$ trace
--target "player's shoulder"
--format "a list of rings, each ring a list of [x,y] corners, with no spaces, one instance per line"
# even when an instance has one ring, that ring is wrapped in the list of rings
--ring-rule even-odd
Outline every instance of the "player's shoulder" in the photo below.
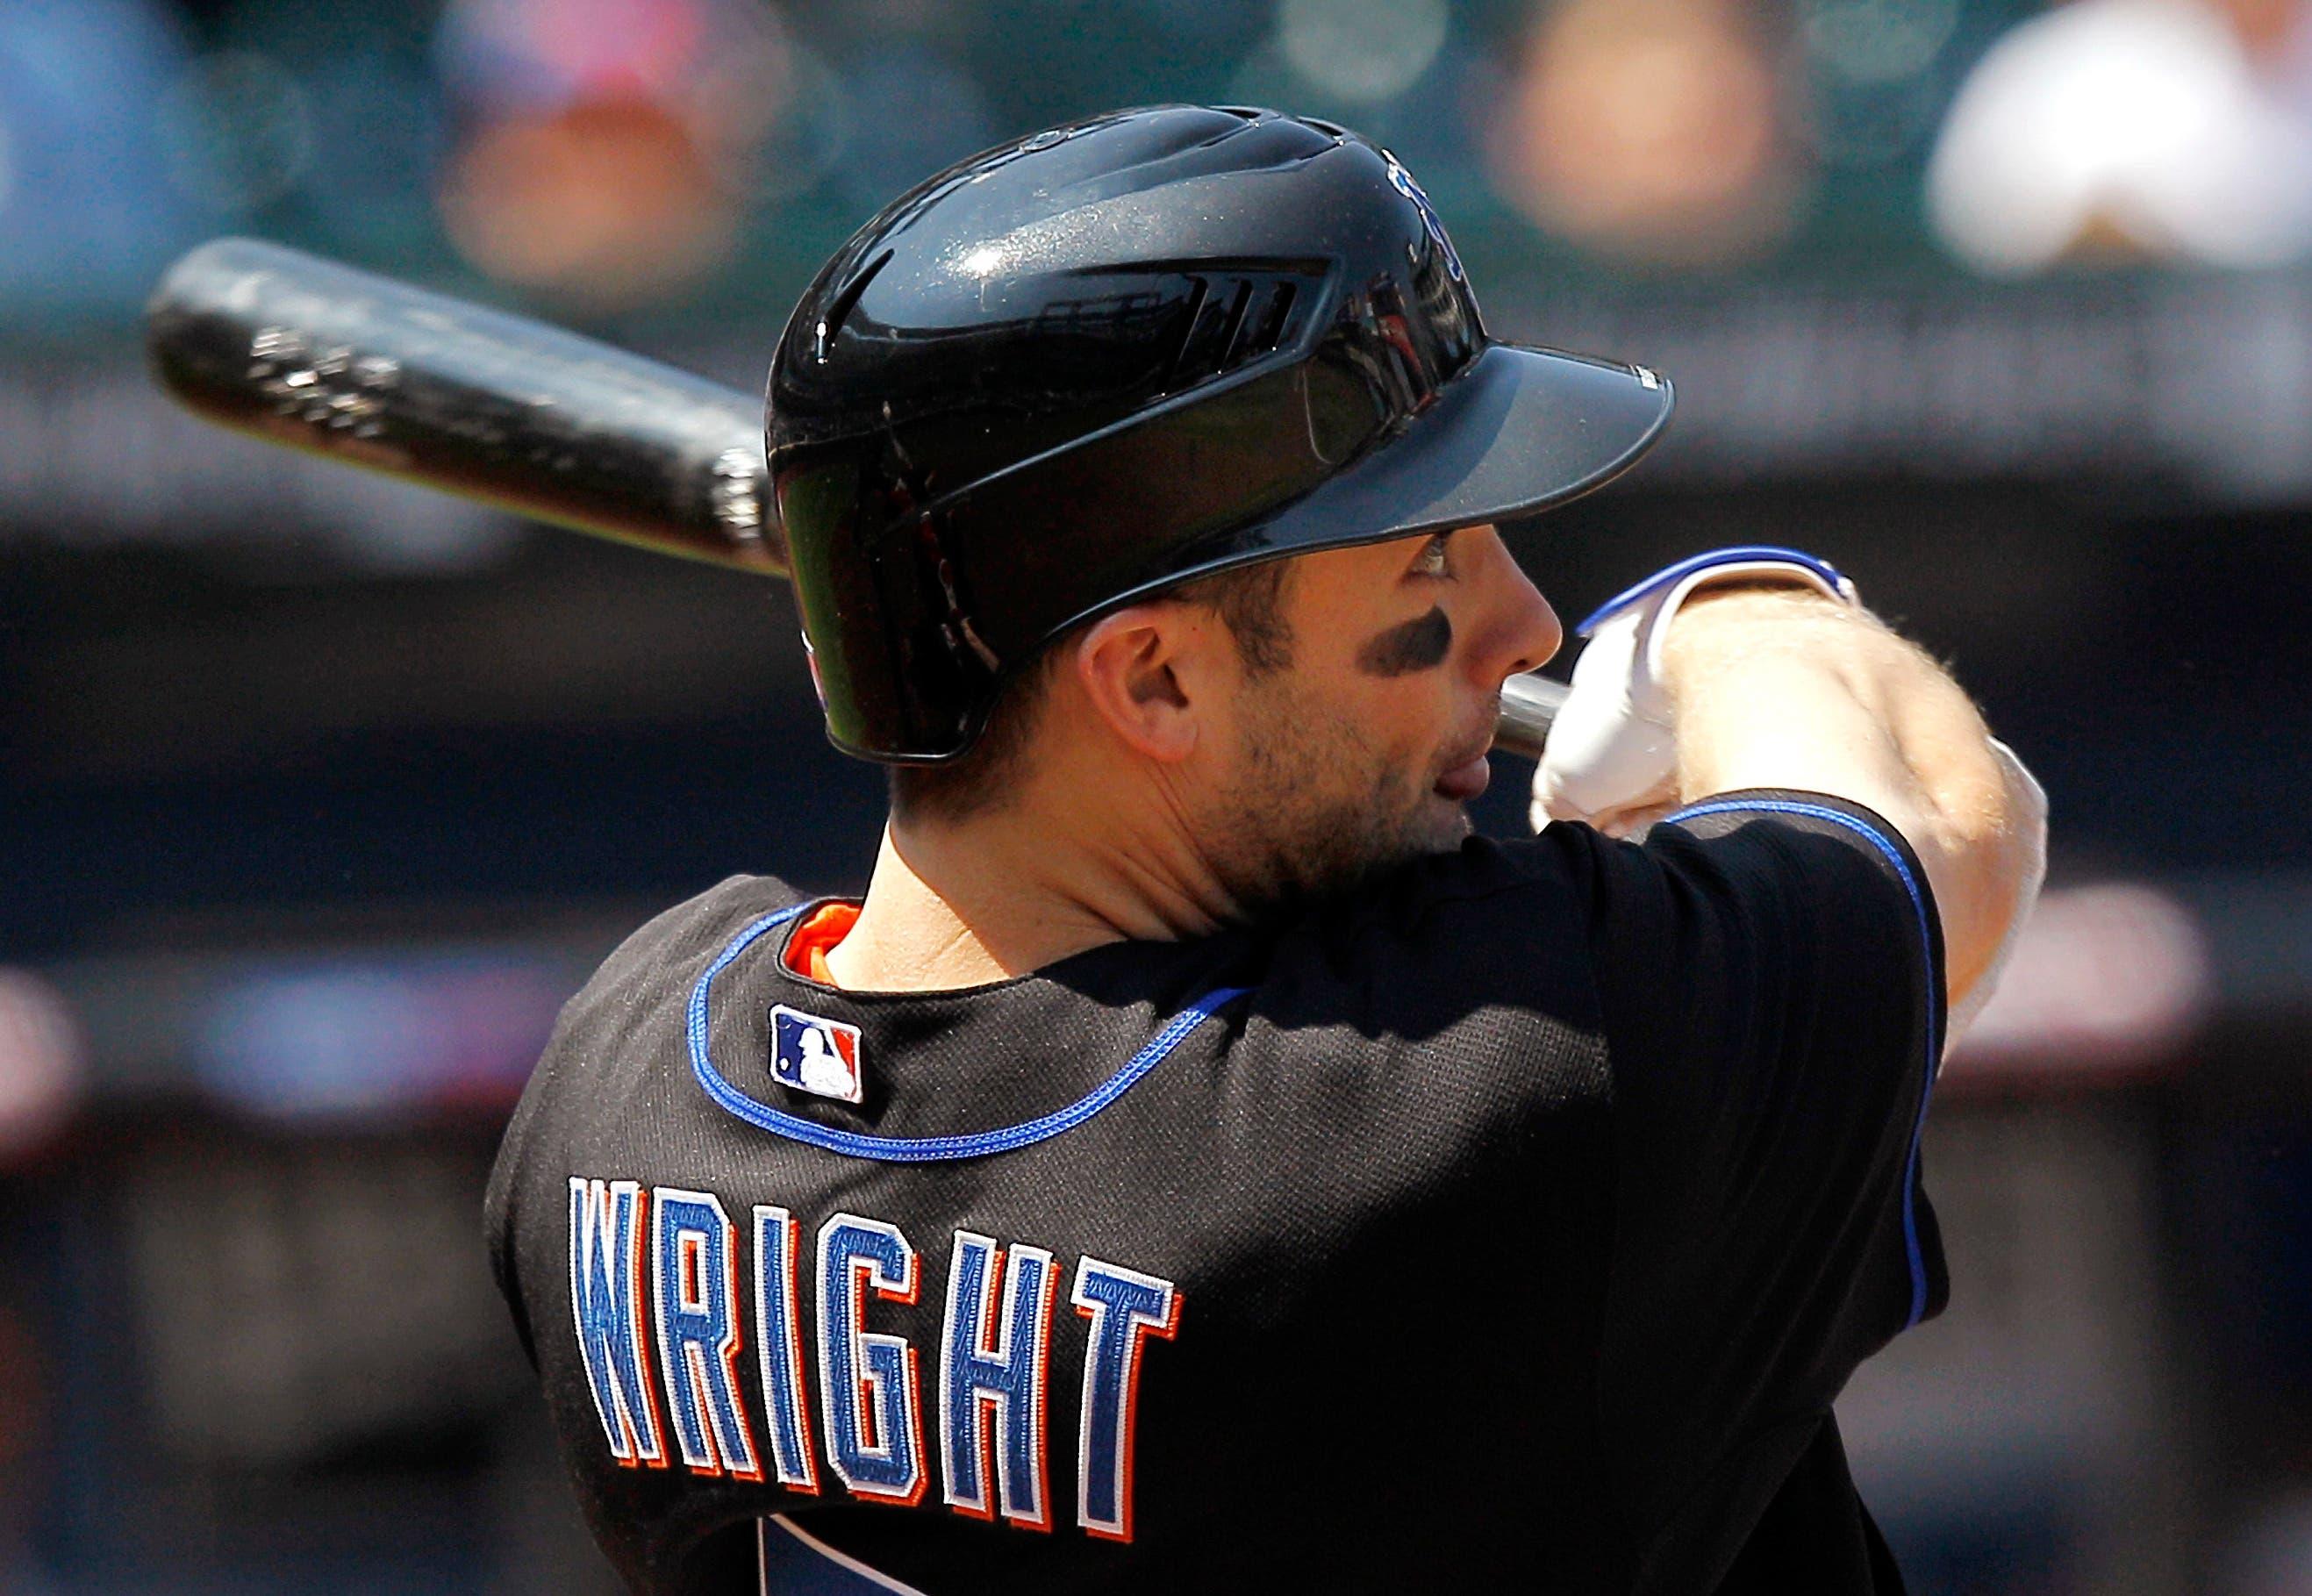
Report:
[[[1350,933],[1375,928],[1414,934],[1441,919],[1499,918],[1542,928],[1564,916],[1598,912],[1631,878],[1713,877],[1732,889],[1764,875],[1869,893],[1875,881],[1893,889],[1898,900],[1924,893],[1925,875],[1900,830],[1866,806],[1818,793],[1763,789],[1725,793],[1687,806],[1652,828],[1641,841],[1618,840],[1580,822],[1554,821],[1533,837],[1470,837],[1458,851],[1423,857],[1379,879],[1323,923]]]
[[[1581,823],[1554,822],[1529,838],[1471,837],[1458,850],[1414,861],[1302,920],[1283,948],[1384,995],[1421,986],[1466,1003],[1497,995],[1533,1001],[1551,993],[1570,1001],[1589,982],[1598,960],[1628,956],[1646,966],[1677,925],[1702,918],[1732,939],[1806,939],[1874,928],[1893,939],[1933,921],[1923,873],[1896,829],[1864,807],[1814,794],[1758,791],[1720,795],[1654,827],[1642,842],[1619,841]]]
[[[680,1063],[684,1006],[699,975],[744,927],[802,904],[804,896],[775,878],[735,875],[654,916],[623,940],[563,1008],[502,1144],[485,1202],[486,1233],[502,1287],[513,1280],[516,1224],[524,1213],[545,1237],[558,1222],[556,1192],[569,1165],[569,1147],[640,1118],[631,1108]],[[528,1337],[526,1310],[516,1293],[516,1317]]]
[[[1545,835],[1511,840],[1472,837],[1457,850],[1410,861],[1351,892],[1300,916],[1274,941],[1264,1002],[1290,1011],[1333,1009],[1362,1016],[1385,1030],[1426,1029],[1500,1009],[1545,1013],[1579,1021],[1589,1013],[1582,862],[1572,839]]]
[[[1785,914],[1832,934],[1853,934],[1856,922],[1875,925],[1905,943],[1916,934],[1940,950],[1939,919],[1928,878],[1912,846],[1896,826],[1866,805],[1831,795],[1800,790],[1752,789],[1723,793],[1686,805],[1650,833],[1648,852],[1658,864],[1692,882],[1747,898],[1754,905],[1774,900]]]
[[[1511,837],[1471,836],[1457,850],[1423,856],[1378,879],[1357,901],[1356,915],[1391,925],[1408,925],[1438,916],[1497,908],[1517,912],[1533,899],[1565,899],[1578,890],[1583,870],[1577,842],[1554,825],[1537,836]]]
[[[1440,931],[1466,929],[1478,923],[1496,922],[1525,940],[1574,931],[1595,864],[1589,855],[1596,834],[1553,825],[1535,837],[1471,837],[1457,851],[1424,856],[1379,879],[1343,914],[1324,917],[1340,929],[1414,939],[1432,939]]]
[[[1940,1030],[1942,946],[1931,889],[1899,829],[1864,805],[1806,791],[1756,789],[1720,794],[1688,805],[1651,827],[1641,844],[1608,838],[1585,826],[1552,825],[1585,860],[1592,965],[1612,1029],[1639,1053],[1679,1052],[1685,1038],[1714,1014],[1725,1034],[1741,1032],[1764,1004],[1785,1017],[1800,1010],[1837,1022],[1765,1025],[1757,1035],[1853,1036],[1865,1027]]]
[[[1524,859],[1546,858],[1574,890],[1610,901],[1617,892],[1677,882],[1683,890],[1737,893],[1774,886],[1783,890],[1906,902],[1924,898],[1927,880],[1915,855],[1898,828],[1867,806],[1845,799],[1803,790],[1747,789],[1723,793],[1687,804],[1653,825],[1637,840],[1613,838],[1581,822],[1553,821],[1535,841],[1543,846]]]
[[[808,895],[775,876],[734,874],[697,894],[659,913],[629,935],[603,964],[604,970],[635,959],[685,958],[705,949],[718,950],[734,933],[762,916],[791,910],[808,901]]]
[[[556,1037],[580,1033],[596,1039],[644,1023],[665,1004],[682,1003],[703,969],[741,932],[766,917],[793,911],[807,901],[807,896],[775,876],[735,875],[654,916],[622,941],[564,1009]]]

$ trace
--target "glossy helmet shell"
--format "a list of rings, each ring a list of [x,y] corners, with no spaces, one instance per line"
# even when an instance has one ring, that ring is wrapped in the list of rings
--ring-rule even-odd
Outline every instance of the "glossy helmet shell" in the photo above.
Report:
[[[1252,110],[1162,105],[1106,115],[1037,134],[962,162],[891,204],[836,253],[806,291],[774,355],[766,410],[769,467],[831,739],[847,752],[884,761],[941,761],[969,747],[1005,677],[1070,626],[1177,583],[1256,560],[1528,514],[1600,485],[1631,464],[1659,436],[1672,406],[1668,384],[1645,370],[1490,339],[1456,252],[1421,189],[1388,151],[1333,125]]]

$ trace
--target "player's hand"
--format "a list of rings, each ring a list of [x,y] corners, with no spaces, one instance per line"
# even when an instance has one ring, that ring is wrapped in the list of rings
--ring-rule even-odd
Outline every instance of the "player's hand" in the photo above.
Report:
[[[2018,840],[2020,878],[2008,923],[1984,971],[1949,1010],[1945,1031],[1944,1056],[1948,1057],[1991,999],[2023,934],[2044,883],[2046,868],[2048,802],[2045,790],[2007,744],[1994,738],[1988,744],[2000,764],[2013,812],[2010,827]]]
[[[1852,583],[1826,563],[1808,555],[1774,548],[1737,547],[1702,554],[1668,567],[1610,601],[1576,629],[1589,640],[1572,671],[1572,691],[1557,714],[1536,775],[1530,819],[1537,830],[1552,819],[1582,820],[1617,837],[1640,832],[1677,805],[1677,753],[1668,696],[1663,682],[1661,652],[1670,619],[1692,592],[1715,583],[1782,581],[1810,587],[1843,604],[1859,604]]]

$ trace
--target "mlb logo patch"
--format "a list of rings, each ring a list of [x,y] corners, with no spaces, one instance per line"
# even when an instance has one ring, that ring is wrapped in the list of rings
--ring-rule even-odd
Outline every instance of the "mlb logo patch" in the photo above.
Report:
[[[863,1083],[860,1063],[860,1034],[857,1027],[803,1013],[780,1004],[771,1008],[772,1076],[779,1083],[803,1092],[854,1103],[863,1101]]]

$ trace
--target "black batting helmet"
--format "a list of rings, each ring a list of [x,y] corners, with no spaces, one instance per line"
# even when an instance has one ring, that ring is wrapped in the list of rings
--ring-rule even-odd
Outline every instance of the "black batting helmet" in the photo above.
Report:
[[[888,206],[835,255],[805,293],[775,352],[767,396],[768,461],[832,741],[847,752],[885,761],[938,761],[969,747],[1004,677],[1069,626],[1181,581],[1268,557],[1528,514],[1605,483],[1658,437],[1672,408],[1668,384],[1644,369],[1495,342],[1486,335],[1455,249],[1419,186],[1388,152],[1338,127],[1257,110],[1164,106],[1109,114],[1034,135],[953,166]]]

